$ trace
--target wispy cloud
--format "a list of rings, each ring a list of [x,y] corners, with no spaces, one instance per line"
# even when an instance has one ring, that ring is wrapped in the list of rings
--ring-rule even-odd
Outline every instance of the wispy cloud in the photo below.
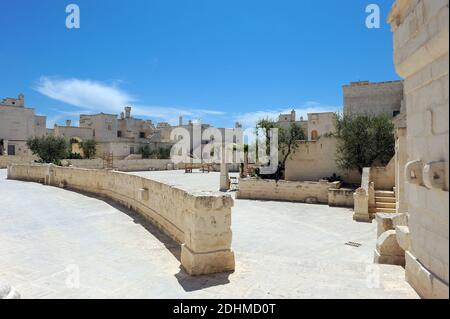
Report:
[[[67,79],[55,77],[42,76],[37,82],[34,87],[35,90],[52,99],[86,110],[84,113],[102,112],[119,114],[127,104],[133,107],[132,113],[136,116],[142,116],[155,118],[177,124],[179,115],[190,117],[196,119],[206,116],[220,116],[225,114],[223,112],[201,108],[157,106],[146,105],[130,94],[119,87],[120,81],[109,84],[97,81],[73,78]]]
[[[308,101],[299,106],[291,108],[287,108],[267,109],[259,111],[251,112],[240,113],[235,116],[235,120],[241,123],[244,128],[255,127],[257,122],[261,119],[269,119],[278,120],[279,115],[289,113],[294,109],[296,113],[297,121],[303,116],[306,121],[308,113],[331,112],[337,112],[343,108],[339,106],[332,106],[324,105],[318,102],[314,101]]]

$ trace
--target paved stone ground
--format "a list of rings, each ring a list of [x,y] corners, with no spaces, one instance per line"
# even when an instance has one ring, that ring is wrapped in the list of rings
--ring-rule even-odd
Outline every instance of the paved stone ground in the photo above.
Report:
[[[166,236],[134,214],[114,204],[81,194],[40,184],[6,180],[6,171],[0,169],[0,279],[14,286],[24,298],[417,298],[416,294],[404,280],[404,271],[400,266],[372,265],[376,233],[375,224],[353,223],[351,210],[318,205],[240,200],[236,200],[233,210],[233,245],[237,263],[235,273],[195,277],[189,277],[179,269],[180,247]],[[202,174],[178,172],[144,172],[136,173],[173,184],[175,180],[186,189],[215,190],[219,182],[219,173]],[[358,248],[345,245],[348,240],[358,242],[363,245]],[[79,271],[79,289],[75,287]]]

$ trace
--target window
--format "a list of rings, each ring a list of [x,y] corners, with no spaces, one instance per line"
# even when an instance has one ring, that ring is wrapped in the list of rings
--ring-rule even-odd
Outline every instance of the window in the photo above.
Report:
[[[400,114],[400,111],[393,111],[393,117],[395,117]]]
[[[139,138],[145,138],[145,132],[140,132],[139,134]]]
[[[118,138],[122,137],[122,132],[121,131],[117,131],[117,137],[120,137]]]
[[[133,146],[131,146],[130,149],[130,154],[135,154],[135,151]]]
[[[16,155],[15,149],[15,145],[8,144],[8,155]]]

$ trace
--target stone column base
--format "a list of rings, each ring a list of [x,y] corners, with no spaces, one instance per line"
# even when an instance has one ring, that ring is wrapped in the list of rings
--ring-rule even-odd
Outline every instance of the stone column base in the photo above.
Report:
[[[197,253],[193,252],[183,243],[181,251],[181,264],[185,271],[190,275],[201,275],[217,273],[223,272],[234,271],[235,267],[235,263],[234,252],[230,249],[207,253]]]
[[[375,248],[374,257],[374,263],[381,264],[386,264],[404,266],[405,264],[405,257],[401,255],[381,255],[379,251]]]
[[[366,222],[371,223],[373,219],[369,214],[357,214],[356,211],[353,215],[353,220],[360,222]]]
[[[449,288],[448,283],[444,282],[429,271],[424,267],[416,257],[412,255],[411,251],[406,251],[405,257],[406,261],[406,265],[405,269],[406,273],[406,280],[417,292],[422,298],[431,299],[449,299]]]

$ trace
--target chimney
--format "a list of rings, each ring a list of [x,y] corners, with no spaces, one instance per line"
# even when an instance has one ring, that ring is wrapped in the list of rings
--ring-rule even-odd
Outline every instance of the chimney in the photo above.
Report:
[[[181,116],[179,116],[179,126],[182,126],[183,124],[183,117]]]
[[[67,127],[70,127],[71,125],[71,120],[66,120],[65,122]]]
[[[127,106],[125,108],[125,117],[127,118],[131,118],[131,107]]]

